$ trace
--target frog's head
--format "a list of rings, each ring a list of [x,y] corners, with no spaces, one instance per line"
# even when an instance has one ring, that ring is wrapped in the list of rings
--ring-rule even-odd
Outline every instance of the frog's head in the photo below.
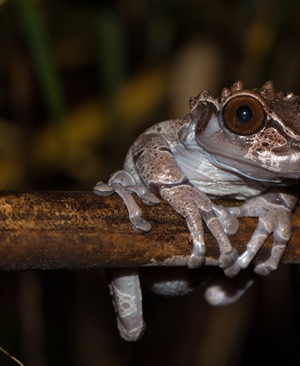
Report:
[[[208,159],[215,165],[226,170],[230,170],[252,179],[280,183],[292,183],[300,179],[300,96],[296,96],[292,93],[275,92],[272,81],[265,83],[260,89],[246,90],[241,82],[237,82],[229,89],[224,87],[220,98],[215,98],[206,90],[202,91],[198,96],[190,99],[191,116],[197,144],[203,148]]]

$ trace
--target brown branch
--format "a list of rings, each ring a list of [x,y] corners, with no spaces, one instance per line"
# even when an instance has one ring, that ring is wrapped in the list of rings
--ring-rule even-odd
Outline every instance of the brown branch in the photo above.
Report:
[[[36,192],[30,193],[0,192],[0,270],[43,269],[121,267],[126,267],[148,265],[178,265],[186,263],[191,250],[191,239],[184,220],[170,206],[163,202],[155,207],[148,207],[139,202],[144,212],[144,218],[150,221],[153,229],[147,234],[140,234],[133,231],[129,222],[127,211],[121,199],[116,195],[106,198],[100,197],[91,192]],[[300,263],[300,206],[293,215],[293,236],[283,259],[284,263]],[[239,233],[231,237],[231,241],[241,254],[256,225],[257,219],[246,218],[241,220]],[[216,264],[219,253],[216,241],[206,229],[205,236],[207,247],[207,264]],[[255,260],[256,263],[268,256],[272,239],[264,246]],[[237,202],[222,201],[223,205],[233,205]]]

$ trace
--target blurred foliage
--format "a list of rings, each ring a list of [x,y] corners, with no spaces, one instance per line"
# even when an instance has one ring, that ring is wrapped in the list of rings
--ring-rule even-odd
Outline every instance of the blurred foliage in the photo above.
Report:
[[[296,0],[150,0],[85,0],[1,0],[0,5],[0,189],[75,189],[90,190],[98,180],[106,180],[111,172],[121,167],[126,151],[135,137],[151,124],[169,118],[179,118],[188,114],[188,98],[207,87],[217,96],[223,86],[230,86],[235,80],[242,80],[248,88],[258,87],[271,78],[277,89],[299,93],[300,61],[300,2]],[[287,270],[282,270],[272,285],[273,294],[259,300],[259,312],[253,298],[265,287],[264,282],[244,301],[235,306],[220,310],[213,310],[204,304],[199,294],[176,300],[158,300],[146,292],[145,308],[149,328],[144,339],[137,345],[126,345],[117,337],[110,301],[104,286],[104,277],[98,271],[86,273],[39,273],[39,281],[30,274],[5,274],[2,288],[1,331],[2,345],[23,361],[31,365],[58,364],[86,365],[183,364],[214,365],[251,364],[293,364],[293,345],[299,345],[299,317],[295,319],[295,307],[300,304],[298,291],[295,302],[294,286],[285,286],[292,281],[299,286],[299,273],[290,278]],[[275,301],[281,302],[283,292],[287,301],[272,311],[272,318],[267,316]],[[259,332],[254,326],[261,324],[270,329]],[[29,342],[31,331],[40,342]],[[35,313],[35,321],[30,323],[26,317]],[[265,348],[258,342],[268,337]],[[288,334],[286,344],[280,336],[284,333]],[[279,355],[275,345],[284,350]]]
[[[40,89],[43,95],[43,99],[50,117],[55,120],[59,120],[62,116],[64,108],[63,95],[60,78],[57,74],[57,71],[52,60],[52,53],[48,44],[47,33],[43,19],[34,1],[20,0],[12,1],[12,6],[14,6],[14,13],[19,26],[28,47],[32,61],[32,65],[35,70]]]
[[[127,149],[134,137],[147,126],[165,118],[176,118],[187,114],[188,98],[206,88],[217,94],[224,85],[228,85],[241,78],[248,87],[259,86],[268,79],[273,79],[279,89],[298,91],[297,78],[299,74],[299,33],[298,16],[300,8],[299,2],[274,0],[254,1],[245,0],[235,1],[154,1],[91,1],[11,0],[1,3],[0,11],[1,21],[0,88],[1,166],[0,189],[22,189],[27,188],[52,189],[56,188],[77,189],[89,187],[98,179],[106,179],[111,171],[120,167]]]

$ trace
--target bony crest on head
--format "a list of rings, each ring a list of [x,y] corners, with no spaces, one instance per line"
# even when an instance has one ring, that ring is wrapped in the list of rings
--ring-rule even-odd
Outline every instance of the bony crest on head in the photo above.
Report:
[[[194,110],[200,105],[198,104],[206,104],[207,102],[215,100],[214,96],[213,96],[209,90],[205,89],[199,93],[196,97],[190,97],[189,102],[190,111],[192,112]]]

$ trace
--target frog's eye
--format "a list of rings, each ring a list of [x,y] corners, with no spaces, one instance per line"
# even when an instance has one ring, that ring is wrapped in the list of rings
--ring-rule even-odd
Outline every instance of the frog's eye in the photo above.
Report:
[[[258,100],[251,96],[243,95],[245,96],[237,96],[231,99],[227,103],[223,108],[223,120],[227,128],[231,131],[237,134],[242,135],[247,135],[252,134],[258,131],[263,126],[265,118],[265,113],[261,103]]]

